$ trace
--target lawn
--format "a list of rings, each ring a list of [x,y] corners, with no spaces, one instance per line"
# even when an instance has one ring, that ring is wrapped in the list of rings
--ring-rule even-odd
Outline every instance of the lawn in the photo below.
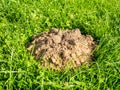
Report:
[[[0,0],[0,90],[56,90],[60,90],[62,89],[69,90],[120,90],[120,0],[63,0]],[[90,65],[83,65],[80,67],[73,70],[65,70],[58,72],[53,71],[55,70],[49,70],[40,67],[40,63],[35,61],[30,53],[26,50],[25,46],[26,42],[28,42],[32,35],[35,35],[48,30],[52,27],[62,29],[72,29],[79,28],[83,34],[88,34],[92,35],[95,39],[98,45],[94,53],[94,58]]]

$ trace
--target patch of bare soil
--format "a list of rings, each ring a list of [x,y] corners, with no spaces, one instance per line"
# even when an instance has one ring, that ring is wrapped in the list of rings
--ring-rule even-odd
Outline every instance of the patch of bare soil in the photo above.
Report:
[[[56,70],[61,69],[66,67],[71,68],[77,67],[86,62],[87,62],[91,61],[92,53],[96,45],[91,35],[82,35],[79,29],[69,30],[60,30],[53,28],[52,30],[51,28],[49,32],[44,32],[40,34],[33,37],[31,42],[29,42],[27,46],[27,50],[32,52],[34,57],[36,60],[40,59],[42,67],[48,67],[52,68]]]

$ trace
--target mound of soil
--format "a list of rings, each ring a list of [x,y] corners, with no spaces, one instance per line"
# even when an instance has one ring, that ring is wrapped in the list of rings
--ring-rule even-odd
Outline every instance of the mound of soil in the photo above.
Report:
[[[70,68],[77,67],[81,65],[83,63],[91,61],[92,53],[96,45],[91,35],[82,35],[79,29],[69,30],[60,30],[53,28],[52,30],[51,28],[49,32],[44,32],[40,34],[33,37],[31,42],[29,42],[27,46],[27,50],[32,52],[34,57],[36,60],[40,59],[41,65],[44,67],[49,67],[55,69],[59,69],[67,67]]]

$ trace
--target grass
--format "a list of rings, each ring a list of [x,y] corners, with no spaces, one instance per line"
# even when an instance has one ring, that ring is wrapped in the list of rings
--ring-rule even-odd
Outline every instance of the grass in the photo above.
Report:
[[[63,89],[68,90],[118,90],[120,89],[120,37],[120,0],[95,0],[89,1],[91,0],[33,0],[0,0],[0,90],[14,90],[12,89],[19,90],[59,90]],[[94,54],[94,61],[88,66],[82,66],[76,69],[72,70],[66,70],[59,72],[55,72],[52,70],[48,70],[41,68],[39,63],[35,61],[31,55],[26,51],[25,44],[29,39],[32,35],[37,34],[44,31],[48,31],[52,27],[64,29],[69,29],[80,28],[83,34],[91,34],[95,39],[99,43]]]

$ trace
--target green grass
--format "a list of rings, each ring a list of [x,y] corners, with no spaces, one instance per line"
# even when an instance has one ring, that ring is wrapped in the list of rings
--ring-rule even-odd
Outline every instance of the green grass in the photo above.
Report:
[[[0,90],[30,90],[59,90],[63,89],[70,90],[118,90],[120,89],[120,0],[62,0],[0,0]],[[80,28],[83,34],[91,34],[95,39],[99,43],[94,54],[94,61],[88,66],[82,66],[74,70],[66,70],[59,72],[55,72],[51,70],[47,70],[40,67],[40,64],[33,59],[32,55],[26,51],[25,44],[29,40],[31,36],[39,33],[44,31],[48,31],[52,27],[64,29],[69,29]]]

